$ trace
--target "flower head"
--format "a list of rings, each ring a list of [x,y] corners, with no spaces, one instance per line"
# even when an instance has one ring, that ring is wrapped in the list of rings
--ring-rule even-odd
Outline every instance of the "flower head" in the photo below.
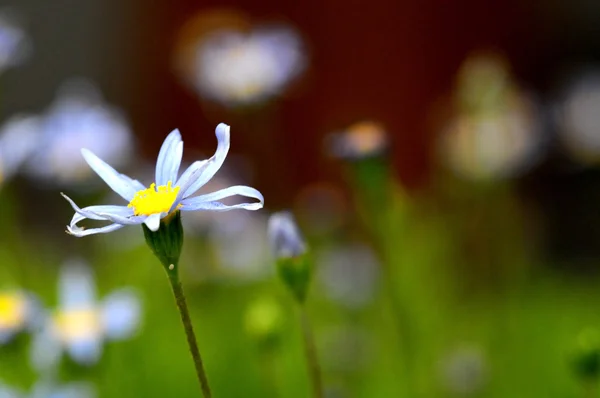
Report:
[[[277,269],[280,277],[290,290],[298,302],[301,303],[305,302],[312,271],[312,264],[307,252],[307,249],[294,220],[293,215],[289,212],[284,211],[272,215],[269,220],[268,231],[269,236],[276,261]]]
[[[254,210],[262,208],[264,201],[262,194],[254,188],[243,186],[232,186],[212,193],[191,197],[211,179],[221,167],[229,150],[230,130],[228,125],[221,123],[215,128],[218,145],[215,155],[207,160],[193,162],[178,178],[183,152],[183,144],[180,132],[176,129],[168,135],[160,150],[156,166],[155,180],[148,189],[138,181],[118,172],[87,149],[82,149],[83,157],[94,171],[118,194],[127,201],[127,205],[118,206],[112,205],[103,205],[91,206],[81,209],[68,197],[63,194],[76,212],[67,228],[67,232],[78,237],[94,234],[112,232],[126,225],[146,225],[149,230],[154,232],[158,231],[162,219],[179,211],[226,211],[239,208]],[[226,205],[219,200],[236,195],[240,195],[256,199],[260,202]],[[84,230],[76,224],[86,219],[112,222],[103,227]]]
[[[4,291],[0,291],[0,345],[7,343],[13,339],[15,335],[25,330],[34,328],[41,310],[36,300],[28,294],[19,290],[8,290]]]
[[[233,29],[222,29],[211,32],[204,40],[199,40],[195,58],[195,75],[189,78],[202,96],[227,106],[240,106],[263,102],[281,93],[288,84],[303,71],[306,63],[302,40],[296,31],[287,27],[265,27],[256,29],[248,33]]]
[[[268,227],[271,246],[276,259],[300,256],[306,252],[306,246],[293,217],[292,213],[285,211],[273,214],[270,218]]]
[[[388,143],[388,137],[385,128],[378,122],[366,120],[354,124],[347,128],[345,131],[331,134],[326,142],[328,149],[332,156],[343,159],[356,160],[379,155],[386,150]]]
[[[29,156],[25,170],[28,176],[35,178],[38,182],[69,186],[74,185],[81,186],[81,182],[88,181],[93,174],[86,166],[79,154],[82,147],[90,149],[98,156],[115,166],[121,167],[130,159],[134,146],[132,131],[120,109],[112,106],[103,100],[101,92],[92,81],[84,79],[70,79],[61,85],[53,102],[40,118],[36,135],[36,151]]]
[[[86,365],[94,364],[100,357],[102,350],[102,343],[106,340],[119,340],[129,337],[136,329],[139,323],[140,309],[139,299],[135,293],[127,289],[120,289],[112,292],[101,301],[97,300],[94,279],[90,269],[78,261],[71,261],[62,269],[59,282],[59,306],[46,323],[40,332],[35,336],[32,357],[34,365],[39,368],[53,367],[60,358],[64,350],[76,362]]]

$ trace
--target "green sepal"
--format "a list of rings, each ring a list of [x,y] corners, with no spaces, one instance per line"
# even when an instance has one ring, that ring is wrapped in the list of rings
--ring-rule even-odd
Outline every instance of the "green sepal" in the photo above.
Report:
[[[154,254],[158,258],[169,274],[176,273],[183,244],[184,236],[180,211],[177,211],[162,219],[159,228],[156,232],[150,230],[144,223],[142,225],[146,242]]]
[[[277,261],[277,268],[279,276],[290,290],[296,300],[300,303],[304,303],[305,302],[312,273],[311,261],[308,253],[296,256],[279,258]]]

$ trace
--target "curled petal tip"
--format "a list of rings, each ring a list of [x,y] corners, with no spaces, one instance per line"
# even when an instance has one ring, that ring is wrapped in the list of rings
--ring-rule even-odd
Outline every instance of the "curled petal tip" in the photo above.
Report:
[[[218,139],[221,140],[229,137],[230,131],[230,126],[224,123],[219,123],[216,128],[215,133]]]

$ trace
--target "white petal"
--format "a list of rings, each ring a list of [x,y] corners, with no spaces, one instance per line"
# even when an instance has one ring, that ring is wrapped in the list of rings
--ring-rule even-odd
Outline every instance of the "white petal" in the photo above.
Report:
[[[233,186],[212,193],[191,198],[185,199],[181,202],[181,211],[188,211],[202,210],[215,211],[226,211],[234,209],[258,210],[262,208],[264,204],[264,198],[260,192],[253,188],[245,186]],[[257,199],[260,202],[238,204],[229,206],[217,201],[218,200],[235,195],[239,195]]]
[[[157,213],[158,214],[153,214],[147,217],[145,221],[144,222],[149,229],[154,232],[158,231],[158,230],[160,226],[160,222],[162,215]]]
[[[58,364],[61,358],[62,352],[62,347],[59,341],[55,337],[51,330],[51,326],[48,322],[47,325],[41,330],[33,335],[30,350],[30,360],[33,368],[39,371],[46,371],[54,369]]]
[[[121,224],[111,224],[104,227],[98,228],[86,229],[76,226],[67,226],[67,233],[68,233],[76,237],[83,237],[95,234],[100,234],[109,233],[117,230],[125,226]]]
[[[139,190],[139,182],[119,173],[109,165],[103,161],[87,149],[82,149],[81,152],[84,158],[88,164],[107,184],[110,188],[126,200],[130,202]]]
[[[140,216],[127,215],[129,216],[122,216],[117,214],[105,213],[98,214],[104,219],[118,224],[125,225],[139,225],[143,223],[148,217],[144,215]]]
[[[110,294],[104,300],[102,308],[102,315],[104,332],[109,339],[123,339],[128,337],[134,332],[138,325],[141,311],[140,306],[140,301],[137,294],[133,290],[121,289]]]
[[[186,198],[193,194],[210,180],[217,172],[221,168],[228,153],[230,145],[230,126],[223,123],[220,123],[216,128],[215,132],[218,142],[217,150],[211,158],[207,160],[205,165],[203,165],[202,172],[198,175],[196,179],[192,180],[188,187],[183,192],[182,197]],[[184,179],[181,177],[177,184],[179,186],[184,185],[180,181]]]
[[[133,215],[133,209],[126,206],[103,205],[91,206],[81,209],[75,204],[73,200],[66,195],[62,193],[61,194],[70,204],[74,210],[79,216],[74,216],[70,225],[73,226],[84,219],[87,218],[95,220],[106,220],[108,219],[100,214],[108,214],[126,217],[125,216]]]
[[[81,338],[68,343],[66,349],[68,353],[74,361],[82,365],[90,366],[97,363],[102,353],[102,343],[99,335],[90,335],[85,338]]]
[[[179,130],[175,129],[167,136],[161,147],[158,157],[156,166],[155,179],[157,186],[166,185],[170,181],[175,184],[182,157],[183,148],[183,144]]]

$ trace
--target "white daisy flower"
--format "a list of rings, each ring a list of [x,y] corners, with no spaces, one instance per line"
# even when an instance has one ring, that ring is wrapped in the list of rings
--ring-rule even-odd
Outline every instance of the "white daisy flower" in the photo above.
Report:
[[[82,155],[93,170],[118,194],[127,201],[128,205],[119,206],[111,205],[92,206],[81,209],[68,197],[63,194],[76,212],[67,228],[67,232],[78,237],[94,234],[111,232],[128,225],[139,225],[144,224],[152,231],[158,231],[162,219],[179,211],[226,211],[239,208],[250,210],[257,210],[263,207],[264,199],[261,193],[253,188],[245,186],[232,186],[212,193],[191,197],[211,179],[222,166],[230,146],[230,127],[222,123],[215,128],[218,145],[215,155],[207,160],[193,162],[178,178],[183,151],[183,144],[180,132],[176,129],[168,135],[159,151],[155,174],[155,181],[148,189],[138,181],[119,173],[87,149],[82,149]],[[229,206],[219,201],[233,195],[240,195],[256,199],[260,202],[238,204]],[[78,223],[86,219],[112,222],[102,227],[84,230]]]
[[[94,280],[91,270],[84,264],[72,261],[62,268],[59,283],[59,301],[58,308],[47,321],[45,327],[34,337],[32,351],[32,362],[37,369],[52,369],[58,362],[65,351],[74,361],[83,365],[91,365],[96,363],[100,358],[104,341],[109,340],[121,340],[131,336],[138,327],[141,309],[138,296],[132,291],[128,289],[119,289],[112,292],[100,302],[97,298]]]
[[[44,183],[58,184],[62,186],[69,185],[79,185],[93,174],[86,166],[84,161],[79,155],[81,148],[85,147],[116,167],[124,166],[131,157],[134,147],[133,135],[124,115],[116,108],[111,106],[104,101],[99,89],[90,81],[83,79],[71,79],[61,86],[54,101],[40,119],[38,125],[36,150],[28,159],[25,170],[28,175]]]
[[[230,106],[237,106],[264,101],[282,92],[286,85],[303,70],[306,62],[301,39],[296,32],[288,28],[273,28],[257,29],[248,34],[240,31],[223,29],[215,32],[199,43],[196,55],[196,74],[193,78],[193,83],[203,97]]]

